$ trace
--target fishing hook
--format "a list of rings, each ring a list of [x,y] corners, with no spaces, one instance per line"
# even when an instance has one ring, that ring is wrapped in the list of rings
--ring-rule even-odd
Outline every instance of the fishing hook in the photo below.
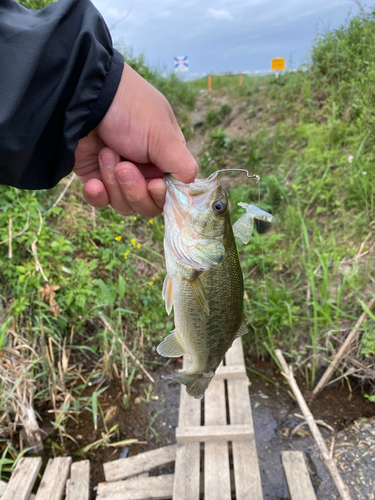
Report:
[[[221,172],[235,171],[244,172],[246,173],[247,177],[251,179],[255,179],[257,184],[260,180],[260,177],[257,175],[249,175],[249,172],[245,169],[241,169],[233,168],[231,169],[222,169],[217,171],[212,174],[211,175],[217,174]],[[210,178],[212,176],[208,177]]]

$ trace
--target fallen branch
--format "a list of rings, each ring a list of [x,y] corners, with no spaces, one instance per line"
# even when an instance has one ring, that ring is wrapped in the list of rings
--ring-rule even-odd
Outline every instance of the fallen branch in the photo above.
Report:
[[[317,426],[313,416],[305,401],[294,377],[292,368],[288,366],[281,352],[278,348],[275,352],[284,372],[283,374],[286,378],[295,396],[306,421],[320,451],[326,466],[330,473],[337,489],[343,500],[351,500],[350,492],[347,486],[344,482],[339,472],[333,459],[330,454],[323,438]]]
[[[313,398],[317,396],[317,395],[324,387],[326,385],[340,360],[343,356],[351,343],[354,339],[361,325],[367,316],[366,310],[365,312],[364,310],[354,327],[351,331],[339,350],[334,357],[331,363],[316,386],[313,391]],[[375,296],[367,305],[368,309],[371,309],[375,303]]]
[[[139,361],[134,355],[131,351],[121,339],[119,339],[120,343],[124,346],[125,349],[135,362],[141,369],[153,384],[155,381],[153,378]],[[116,335],[116,333],[106,318],[99,314],[99,317],[103,323],[108,329],[112,334]]]

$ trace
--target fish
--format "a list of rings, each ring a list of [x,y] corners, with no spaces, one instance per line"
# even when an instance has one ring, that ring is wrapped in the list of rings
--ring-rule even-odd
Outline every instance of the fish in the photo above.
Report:
[[[232,227],[227,194],[218,179],[218,172],[215,172],[205,179],[197,179],[192,183],[186,184],[176,180],[170,175],[163,176],[167,187],[166,201],[164,207],[165,230],[164,245],[167,274],[163,286],[162,295],[168,315],[174,307],[175,329],[157,346],[157,351],[160,355],[168,357],[180,357],[186,353],[191,355],[191,364],[188,369],[168,376],[178,383],[185,385],[188,395],[198,399],[202,398],[220,363],[236,338],[246,334],[248,330],[244,319],[243,310],[244,283],[234,234],[240,237],[244,243],[249,241],[254,225],[260,233],[270,229],[276,221],[273,216],[252,205],[240,204],[247,211]]]

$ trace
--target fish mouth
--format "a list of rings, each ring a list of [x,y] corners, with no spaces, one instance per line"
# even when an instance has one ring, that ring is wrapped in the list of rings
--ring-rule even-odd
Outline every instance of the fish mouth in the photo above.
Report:
[[[198,179],[191,183],[186,184],[177,180],[169,174],[164,174],[164,179],[166,183],[168,192],[175,207],[178,206],[182,209],[186,209],[193,206],[195,209],[202,210],[206,209],[210,203],[213,193],[220,185],[217,179],[218,172],[213,172],[208,178]]]

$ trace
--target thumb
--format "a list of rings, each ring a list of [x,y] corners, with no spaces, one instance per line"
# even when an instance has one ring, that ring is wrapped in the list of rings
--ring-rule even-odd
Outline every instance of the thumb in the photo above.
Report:
[[[158,140],[156,149],[150,148],[150,155],[152,163],[158,167],[162,172],[171,174],[176,180],[186,183],[194,182],[199,170],[199,167],[196,161],[186,146],[186,142],[181,131],[168,130],[168,133],[164,132],[163,136]],[[156,154],[152,153],[156,150]]]

